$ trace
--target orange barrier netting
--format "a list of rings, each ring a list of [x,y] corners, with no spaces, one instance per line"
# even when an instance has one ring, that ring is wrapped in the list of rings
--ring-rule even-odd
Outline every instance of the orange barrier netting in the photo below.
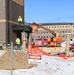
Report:
[[[41,49],[40,49],[33,45],[31,43],[28,47],[27,52],[31,55],[35,54],[39,55],[43,55],[52,56],[54,56],[50,54],[46,52],[45,52]],[[74,56],[67,56],[64,54],[60,53],[59,56],[60,57],[64,59],[66,59],[74,57]]]
[[[67,56],[64,54],[60,53],[59,56],[59,57],[63,57],[61,58],[66,59],[74,57],[74,56]]]
[[[28,46],[27,52],[30,54],[33,54],[44,55],[50,56],[50,54],[46,52],[45,52],[41,49],[40,49],[35,46],[31,44]]]

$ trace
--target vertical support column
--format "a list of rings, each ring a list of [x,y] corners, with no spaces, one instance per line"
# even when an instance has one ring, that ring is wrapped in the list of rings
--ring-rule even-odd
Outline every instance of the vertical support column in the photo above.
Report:
[[[29,44],[32,44],[32,33],[30,33],[29,36]]]
[[[34,38],[34,43],[36,46],[36,41],[35,40],[37,37],[36,33],[35,32]]]
[[[22,51],[26,52],[26,42],[27,40],[25,35],[27,34],[23,31],[22,34]]]
[[[69,56],[70,46],[70,33],[66,33],[67,38],[66,41],[66,56]]]

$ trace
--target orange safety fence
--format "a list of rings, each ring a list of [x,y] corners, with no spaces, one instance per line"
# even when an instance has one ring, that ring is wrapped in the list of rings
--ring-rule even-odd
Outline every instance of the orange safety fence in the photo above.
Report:
[[[46,52],[41,49],[40,49],[35,46],[31,44],[28,46],[27,52],[31,55],[35,54],[38,55],[43,55],[50,56],[54,56]],[[66,59],[74,57],[74,56],[66,56],[65,54],[61,53],[57,56],[62,58],[65,59]]]
[[[60,52],[59,57],[63,57],[61,58],[66,59],[74,57],[74,56],[66,56],[65,54],[61,53]]]
[[[31,44],[28,46],[27,52],[30,54],[34,54],[45,55],[50,56],[50,54],[46,52],[45,52],[41,49],[40,49],[35,46]]]

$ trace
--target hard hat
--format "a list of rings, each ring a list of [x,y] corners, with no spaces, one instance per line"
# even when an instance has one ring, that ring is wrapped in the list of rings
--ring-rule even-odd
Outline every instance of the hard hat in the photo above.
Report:
[[[19,18],[21,17],[20,15]]]

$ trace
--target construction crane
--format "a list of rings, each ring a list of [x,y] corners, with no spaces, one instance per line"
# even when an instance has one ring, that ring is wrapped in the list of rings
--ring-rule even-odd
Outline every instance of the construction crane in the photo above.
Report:
[[[37,30],[36,27],[38,28],[38,27],[48,31],[55,36],[51,38],[50,37],[47,39],[47,46],[53,47],[52,46],[54,47],[55,45],[56,47],[60,47],[61,46],[62,38],[61,36],[58,36],[58,32],[55,31],[48,28],[47,28],[39,24],[35,23],[34,21],[31,25],[32,28],[32,32],[36,32]],[[35,26],[37,26],[35,27]],[[35,28],[34,27],[35,27]]]

